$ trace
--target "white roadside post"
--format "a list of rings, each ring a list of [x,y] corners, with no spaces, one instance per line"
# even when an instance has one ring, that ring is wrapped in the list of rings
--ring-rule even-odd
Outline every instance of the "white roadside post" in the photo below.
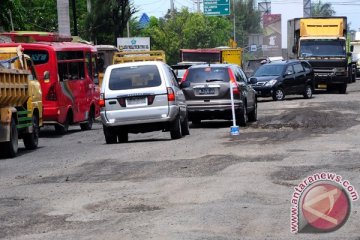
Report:
[[[230,132],[232,136],[240,135],[239,134],[239,126],[236,125],[236,121],[235,108],[234,99],[233,88],[236,87],[235,83],[234,83],[231,81],[229,81],[230,87],[231,104],[232,108],[232,114],[233,124],[230,129]]]

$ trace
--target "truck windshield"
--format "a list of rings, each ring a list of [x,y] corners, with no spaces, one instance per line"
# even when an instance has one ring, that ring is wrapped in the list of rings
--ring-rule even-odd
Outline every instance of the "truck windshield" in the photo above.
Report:
[[[341,40],[333,39],[328,40],[320,39],[313,39],[309,40],[301,40],[300,45],[300,49],[299,56],[302,57],[345,57],[346,53],[345,40],[339,39]]]

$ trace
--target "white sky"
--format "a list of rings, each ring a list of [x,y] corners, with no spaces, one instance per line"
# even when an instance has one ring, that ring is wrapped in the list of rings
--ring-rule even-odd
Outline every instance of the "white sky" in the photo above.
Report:
[[[298,17],[302,17],[302,6],[303,0],[272,0],[272,6],[271,6],[273,14],[282,14],[282,22],[283,40],[282,42],[283,48],[286,47],[286,23],[288,19]],[[336,12],[336,16],[347,16],[349,22],[351,22],[351,29],[356,30],[360,30],[360,0],[322,0],[322,4],[326,2],[331,3],[333,8]],[[165,15],[167,11],[170,7],[170,0],[132,0],[135,6],[139,11],[138,15],[145,13],[150,16],[161,17]],[[197,11],[197,5],[195,2],[198,0],[173,0],[176,9],[180,9],[184,7],[188,7],[191,12]],[[201,11],[204,9],[201,3]],[[319,0],[312,0],[313,3]],[[260,0],[261,2],[264,0]]]

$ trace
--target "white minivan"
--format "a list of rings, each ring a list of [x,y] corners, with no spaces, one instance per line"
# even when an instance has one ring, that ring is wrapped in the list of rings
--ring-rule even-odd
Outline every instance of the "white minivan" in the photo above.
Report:
[[[189,134],[189,131],[186,100],[184,95],[178,84],[176,76],[171,68],[165,63],[158,61],[146,61],[142,62],[135,62],[111,65],[105,71],[100,97],[101,117],[106,143],[128,142],[128,133],[141,133],[155,131],[170,131],[171,139],[177,139]]]

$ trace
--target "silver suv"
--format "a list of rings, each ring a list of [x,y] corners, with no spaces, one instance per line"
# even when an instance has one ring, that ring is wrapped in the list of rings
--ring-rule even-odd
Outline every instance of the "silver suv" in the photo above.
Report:
[[[160,130],[165,131],[170,131],[171,139],[177,139],[189,134],[189,130],[187,112],[187,107],[184,95],[177,82],[176,76],[172,70],[167,64],[157,61],[150,61],[146,62],[136,62],[112,65],[106,69],[101,89],[100,101],[101,111],[101,117],[106,143],[128,142],[128,133],[140,133]]]

